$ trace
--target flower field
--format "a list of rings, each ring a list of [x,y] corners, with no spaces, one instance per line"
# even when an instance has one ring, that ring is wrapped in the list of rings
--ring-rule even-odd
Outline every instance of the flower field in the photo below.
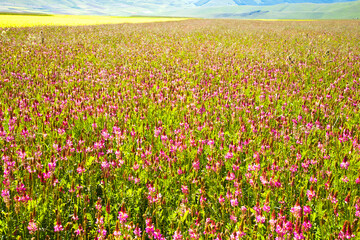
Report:
[[[0,234],[2,239],[265,239],[360,239],[360,21],[250,21],[224,20],[185,20],[187,21],[138,24],[20,28],[0,29],[0,155],[1,167]]]
[[[2,15],[0,12],[0,28],[19,27],[49,26],[71,26],[94,25],[108,24],[131,23],[138,23],[157,22],[176,21],[185,20],[186,18],[145,17],[122,17],[100,16],[91,16],[81,15],[77,16],[69,15],[22,15],[18,14],[10,15],[12,14]]]

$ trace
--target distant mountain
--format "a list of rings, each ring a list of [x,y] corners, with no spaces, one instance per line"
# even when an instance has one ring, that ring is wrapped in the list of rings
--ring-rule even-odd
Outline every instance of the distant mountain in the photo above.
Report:
[[[0,0],[0,12],[30,12],[54,14],[69,14],[102,15],[124,16],[137,15],[162,16],[178,16],[197,17],[220,18],[274,18],[276,19],[289,18],[295,19],[300,18],[314,19],[335,18],[360,18],[360,0],[356,1],[342,0],[144,0],[140,1],[134,0]]]
[[[273,5],[287,3],[329,3],[342,2],[346,2],[350,0],[200,0],[196,2],[193,3],[197,6],[215,7],[228,6],[236,6],[251,5],[258,6],[269,5]]]

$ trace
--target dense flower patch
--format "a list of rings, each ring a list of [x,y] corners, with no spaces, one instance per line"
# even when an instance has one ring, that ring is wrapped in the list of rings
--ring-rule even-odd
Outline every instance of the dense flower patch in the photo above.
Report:
[[[358,21],[330,22],[274,22],[219,20],[191,20],[180,22],[82,27],[49,27],[0,30],[0,132],[1,190],[0,235],[6,238],[69,239],[73,238],[94,239],[340,239],[359,238],[360,199],[359,195],[360,173],[360,27]]]

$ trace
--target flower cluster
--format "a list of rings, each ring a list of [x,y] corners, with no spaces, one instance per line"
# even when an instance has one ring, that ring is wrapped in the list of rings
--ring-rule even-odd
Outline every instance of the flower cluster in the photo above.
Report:
[[[179,22],[72,27],[52,27],[8,29],[7,34],[8,41],[0,41],[0,154],[1,210],[0,233],[7,239],[76,239],[263,239],[359,239],[360,199],[360,63],[359,24],[355,21],[338,22],[318,21],[307,22],[212,20],[190,20]],[[28,34],[37,35],[42,30],[47,41],[28,45]]]

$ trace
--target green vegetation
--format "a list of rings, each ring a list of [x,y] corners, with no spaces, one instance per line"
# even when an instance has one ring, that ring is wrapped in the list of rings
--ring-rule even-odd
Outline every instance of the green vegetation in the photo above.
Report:
[[[211,239],[330,240],[360,239],[360,21],[256,21],[191,19],[186,21],[155,22],[143,24],[114,24],[90,26],[44,26],[29,28],[0,28],[0,235],[2,239],[86,239],[205,240]]]

